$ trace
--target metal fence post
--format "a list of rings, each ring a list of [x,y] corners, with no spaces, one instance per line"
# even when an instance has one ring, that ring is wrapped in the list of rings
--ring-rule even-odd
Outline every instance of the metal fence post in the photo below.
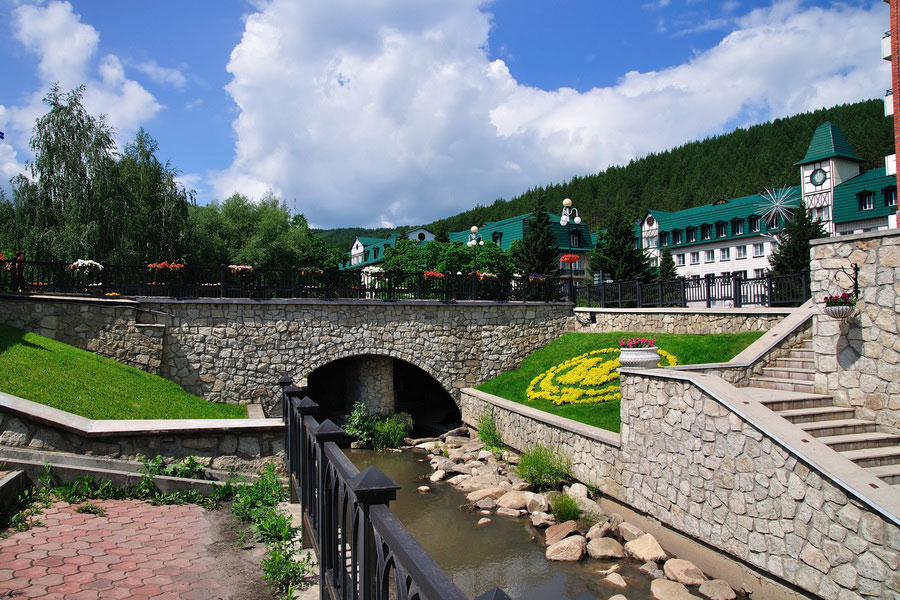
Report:
[[[313,414],[319,406],[308,397],[304,397],[298,400],[295,396],[289,399],[290,409],[290,419],[289,430],[295,431],[291,435],[291,445],[287,450],[289,465],[289,477],[291,478],[292,496],[297,495],[301,506],[301,514],[303,518],[308,516],[312,497],[312,487],[315,483],[313,475],[310,471],[312,466],[309,462],[308,449],[309,445],[308,436],[304,422],[305,416]],[[304,521],[302,531],[302,547],[312,547],[310,536],[313,532],[308,530]]]
[[[706,305],[707,309],[711,307],[711,293],[712,277],[705,277],[705,287]]]
[[[743,306],[742,279],[739,273],[733,274],[732,286],[733,304],[735,308],[739,308]]]
[[[319,578],[320,590],[326,590],[326,575],[337,567],[335,559],[335,540],[331,534],[337,526],[335,511],[336,507],[329,496],[328,462],[324,447],[326,443],[342,441],[345,437],[345,432],[328,418],[315,430],[315,441],[318,461],[317,502],[316,536],[319,543]]]
[[[679,280],[680,284],[679,289],[680,287],[680,301],[681,307],[687,307],[686,288],[686,281],[684,277],[680,277]]]
[[[772,308],[773,304],[773,287],[772,276],[771,272],[767,272],[766,277],[766,284],[767,306]]]
[[[642,284],[640,280],[636,280],[636,299],[638,308],[643,307],[643,299]]]
[[[220,265],[220,284],[219,282],[220,296],[222,298],[226,297],[226,272],[227,268],[226,265]]]
[[[396,498],[396,493],[401,487],[389,477],[374,466],[369,466],[358,474],[348,482],[356,497],[363,515],[359,555],[359,576],[360,600],[374,600],[377,596],[375,587],[376,577],[376,554],[374,546],[374,537],[369,515],[371,506],[379,504],[387,505]]]
[[[293,379],[286,374],[279,379],[277,383],[281,389],[282,409],[282,420],[287,426],[288,422],[288,405],[286,395],[286,387],[293,385]]]

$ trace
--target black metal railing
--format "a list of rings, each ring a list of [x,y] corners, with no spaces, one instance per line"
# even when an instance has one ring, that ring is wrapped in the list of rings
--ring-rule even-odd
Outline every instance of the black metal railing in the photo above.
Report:
[[[282,413],[287,425],[286,450],[292,498],[300,501],[303,520],[302,537],[304,546],[313,548],[318,558],[320,599],[387,600],[467,600],[467,598],[400,522],[388,507],[400,486],[373,465],[360,472],[341,450],[341,444],[347,440],[345,432],[329,420],[319,423],[313,416],[319,406],[306,396],[306,389],[294,386],[290,378],[282,377],[278,382],[282,389]],[[510,600],[502,590],[495,589],[480,596],[476,600]]]
[[[255,267],[251,270],[233,271],[227,266],[185,266],[175,271],[151,270],[148,265],[112,265],[103,263],[100,270],[86,272],[73,270],[64,262],[26,261],[20,265],[8,260],[6,266],[0,265],[0,291],[16,291],[32,293],[53,293],[94,295],[151,296],[182,298],[245,298],[264,299],[285,298],[403,300],[435,300],[447,302],[472,300],[493,301],[531,301],[550,302],[573,301],[572,281],[564,277],[546,278],[484,275],[480,274],[443,274],[439,276],[427,276],[422,272],[388,271],[374,274],[358,271]]]
[[[578,306],[608,308],[685,307],[691,306],[720,307],[734,307],[755,306],[778,307],[799,306],[810,298],[809,272],[795,274],[745,279],[739,275],[715,276],[696,279],[681,278],[677,280],[651,282],[629,281],[594,284],[575,288],[575,301]]]

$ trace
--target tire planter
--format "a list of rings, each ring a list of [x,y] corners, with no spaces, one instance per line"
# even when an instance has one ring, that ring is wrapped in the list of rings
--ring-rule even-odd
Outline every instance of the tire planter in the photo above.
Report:
[[[830,317],[838,319],[843,319],[847,318],[853,314],[855,307],[846,305],[840,305],[838,306],[826,306],[824,310],[826,314]]]
[[[620,359],[619,357],[621,367],[632,368],[655,368],[661,359],[656,347],[650,348],[620,348]]]

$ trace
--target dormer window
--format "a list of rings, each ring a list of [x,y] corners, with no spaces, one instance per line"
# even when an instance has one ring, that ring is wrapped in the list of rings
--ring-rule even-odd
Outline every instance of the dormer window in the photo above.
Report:
[[[660,242],[660,246],[663,247],[668,246],[668,233],[660,233],[659,238]]]
[[[690,243],[696,241],[696,229],[694,228],[689,228],[686,230],[686,234],[687,242]]]
[[[749,217],[748,222],[750,232],[759,232],[760,228],[760,218],[757,216]]]
[[[500,246],[502,241],[502,232],[493,232],[492,235],[492,242],[497,245]]]
[[[727,234],[727,224],[722,222],[716,224],[716,237],[725,237]]]
[[[701,228],[701,237],[703,240],[707,240],[711,239],[711,227],[708,225],[702,225]]]
[[[732,222],[732,235],[742,235],[744,232],[744,224],[742,220],[736,220]]]
[[[672,233],[673,244],[681,244],[682,242],[682,232],[679,230],[674,230]]]
[[[885,206],[897,206],[897,188],[889,188],[884,190]]]
[[[859,196],[859,200],[860,210],[870,210],[874,208],[874,192],[862,192]]]

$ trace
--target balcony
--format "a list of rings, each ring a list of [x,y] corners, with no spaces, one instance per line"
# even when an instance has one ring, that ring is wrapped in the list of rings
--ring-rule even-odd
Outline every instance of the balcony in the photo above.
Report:
[[[885,165],[886,175],[890,176],[892,175],[896,175],[896,153],[885,157]]]
[[[884,34],[881,41],[882,59],[890,61],[892,54],[891,47],[891,36],[889,31]]]
[[[885,91],[884,102],[884,116],[890,116],[894,114],[893,101],[893,90],[889,89]]]

